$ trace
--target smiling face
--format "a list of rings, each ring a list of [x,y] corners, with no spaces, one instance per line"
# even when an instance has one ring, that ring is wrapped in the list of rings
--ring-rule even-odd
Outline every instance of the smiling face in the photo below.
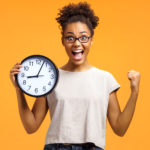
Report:
[[[79,22],[74,22],[76,23],[71,23],[67,25],[63,33],[62,42],[64,46],[69,57],[69,63],[75,65],[81,65],[87,63],[87,56],[89,52],[90,47],[92,43],[92,39],[90,31],[88,27],[85,23]],[[78,39],[75,39],[76,38]]]

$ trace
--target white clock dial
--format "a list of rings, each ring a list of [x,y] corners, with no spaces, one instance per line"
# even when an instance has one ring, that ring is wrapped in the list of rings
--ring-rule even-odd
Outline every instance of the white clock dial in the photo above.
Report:
[[[58,79],[58,70],[54,64],[51,60],[44,56],[38,55],[33,55],[24,59],[21,64],[22,64],[23,67],[19,69],[22,71],[17,75],[17,81],[20,88],[27,94],[31,96],[39,97],[47,94],[52,91],[56,84]]]

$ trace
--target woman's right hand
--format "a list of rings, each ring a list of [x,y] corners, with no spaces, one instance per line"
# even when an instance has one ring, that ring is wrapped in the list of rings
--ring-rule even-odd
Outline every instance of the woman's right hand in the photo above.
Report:
[[[18,89],[19,88],[15,78],[15,75],[21,72],[20,70],[19,70],[22,66],[20,62],[18,63],[16,63],[12,68],[10,71],[10,78],[15,88]]]
[[[17,96],[18,102],[19,113],[21,118],[21,120],[26,131],[30,134],[35,132],[40,126],[46,115],[48,110],[48,106],[46,97],[38,97],[34,103],[32,110],[31,111],[30,107],[29,107],[24,94],[23,93],[20,89],[16,81],[15,75],[21,72],[19,69],[22,67],[21,63],[18,63],[14,65],[10,71],[10,78],[13,84],[16,89]]]

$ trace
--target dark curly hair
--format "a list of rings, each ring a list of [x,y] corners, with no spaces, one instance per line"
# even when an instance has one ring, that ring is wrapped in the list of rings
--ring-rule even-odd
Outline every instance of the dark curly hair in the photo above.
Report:
[[[81,22],[86,24],[90,30],[91,32],[91,36],[95,35],[94,34],[94,30],[98,24],[99,20],[98,16],[95,16],[94,12],[90,7],[90,5],[86,2],[80,2],[77,4],[72,4],[74,3],[68,4],[69,5],[63,7],[63,8],[59,10],[58,17],[56,19],[60,26],[62,31],[62,36],[64,30],[67,25],[67,24],[75,22]]]

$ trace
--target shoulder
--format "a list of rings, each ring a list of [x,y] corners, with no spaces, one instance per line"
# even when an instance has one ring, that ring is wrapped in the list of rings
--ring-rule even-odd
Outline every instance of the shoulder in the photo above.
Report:
[[[96,73],[100,75],[108,77],[112,76],[112,73],[108,72],[110,71],[105,70],[95,67],[93,67],[93,73]]]

